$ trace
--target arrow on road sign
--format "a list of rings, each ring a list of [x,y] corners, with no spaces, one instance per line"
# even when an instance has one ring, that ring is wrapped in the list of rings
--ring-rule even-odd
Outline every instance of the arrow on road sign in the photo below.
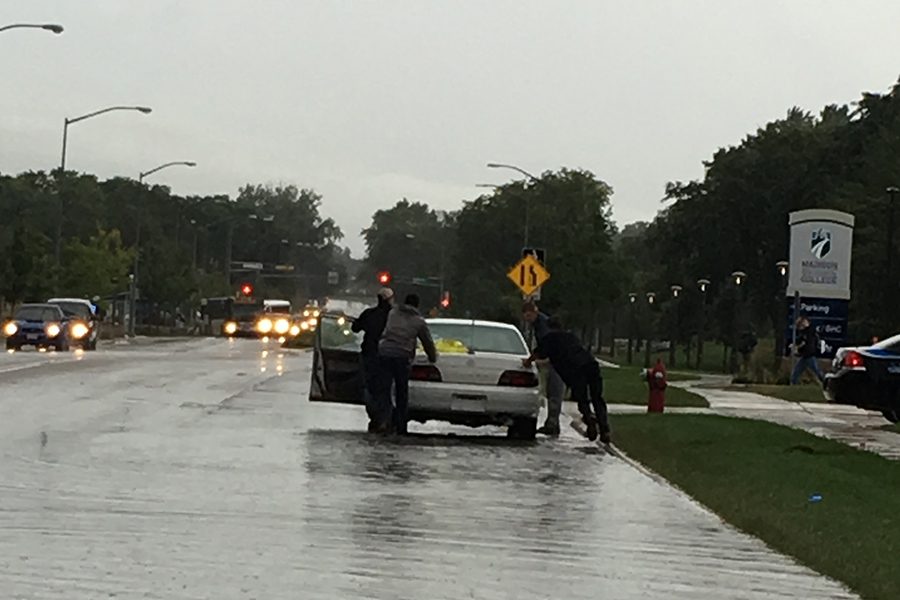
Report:
[[[519,287],[523,294],[530,296],[550,279],[550,274],[533,255],[528,255],[523,258],[509,271],[507,275],[510,280]]]

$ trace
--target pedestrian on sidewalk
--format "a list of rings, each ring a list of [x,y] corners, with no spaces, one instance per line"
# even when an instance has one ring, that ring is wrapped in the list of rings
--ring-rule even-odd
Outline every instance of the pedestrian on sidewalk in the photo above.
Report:
[[[408,388],[411,366],[416,353],[417,340],[421,342],[430,363],[437,363],[437,352],[426,322],[417,309],[420,303],[418,295],[411,294],[406,296],[404,303],[391,309],[378,346],[379,356],[379,373],[378,392],[381,405],[390,407],[391,403],[391,385],[393,384],[395,397],[393,413],[393,431],[400,435],[407,435],[409,393]]]
[[[824,376],[819,367],[817,360],[817,356],[819,348],[819,339],[815,330],[811,325],[810,321],[805,317],[801,316],[796,320],[797,332],[797,339],[798,343],[795,351],[799,359],[794,367],[791,377],[791,384],[795,385],[799,384],[801,376],[808,370],[812,371],[822,385],[824,382]]]
[[[538,366],[544,376],[546,382],[545,393],[548,411],[545,422],[537,431],[542,434],[553,437],[558,437],[560,433],[559,419],[565,392],[565,384],[557,371],[552,364],[546,361],[539,361]],[[550,317],[539,309],[537,305],[532,299],[523,304],[523,318],[531,327],[535,347],[537,346],[550,330],[549,325]]]
[[[389,426],[391,415],[390,404],[385,405],[380,403],[377,393],[377,377],[379,372],[378,359],[378,345],[385,327],[389,313],[394,303],[394,293],[389,287],[382,287],[376,295],[377,305],[364,310],[351,326],[352,331],[357,333],[364,332],[361,348],[360,362],[363,379],[363,391],[366,410],[369,418],[368,431],[372,432]]]
[[[603,443],[610,444],[611,438],[607,407],[602,395],[603,382],[599,364],[592,354],[584,348],[575,335],[562,329],[561,322],[554,317],[548,321],[549,330],[529,357],[523,360],[524,366],[529,367],[538,359],[548,358],[563,381],[570,389],[587,428],[587,436],[592,442],[599,436]]]

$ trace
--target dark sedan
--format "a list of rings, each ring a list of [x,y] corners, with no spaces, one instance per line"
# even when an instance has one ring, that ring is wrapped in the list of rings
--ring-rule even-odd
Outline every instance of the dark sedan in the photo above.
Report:
[[[863,409],[881,412],[891,422],[900,422],[900,334],[871,346],[841,348],[837,351],[831,372],[826,375],[825,388],[826,395],[831,402],[856,406]]]
[[[69,349],[70,337],[68,318],[59,306],[51,304],[25,304],[18,309],[10,320],[3,324],[3,332],[6,337],[6,350],[18,350],[25,346],[30,346],[65,351]]]

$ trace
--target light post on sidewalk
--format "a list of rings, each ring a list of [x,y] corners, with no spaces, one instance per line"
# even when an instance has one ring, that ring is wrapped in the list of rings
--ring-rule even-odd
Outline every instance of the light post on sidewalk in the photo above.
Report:
[[[701,369],[703,354],[704,335],[708,320],[707,315],[708,293],[710,284],[710,280],[705,278],[697,279],[697,285],[701,295],[701,321],[698,333],[698,343],[696,361],[696,369]]]
[[[672,294],[672,299],[674,303],[674,314],[672,322],[672,331],[670,337],[669,362],[669,367],[673,369],[676,365],[676,355],[677,339],[680,328],[680,319],[681,293],[684,288],[680,285],[674,284],[670,286]]]
[[[59,174],[59,181],[57,185],[58,203],[58,210],[54,246],[54,263],[58,274],[61,257],[62,226],[65,215],[63,196],[60,187],[65,176],[67,152],[67,132],[70,125],[113,111],[136,111],[145,114],[152,112],[151,108],[143,106],[112,106],[73,118],[64,118],[61,159]]]
[[[735,291],[735,309],[732,321],[732,343],[730,359],[730,366],[732,374],[737,373],[738,365],[737,353],[739,342],[739,327],[742,323],[743,315],[743,286],[745,285],[747,277],[746,273],[742,271],[734,271],[731,276]]]
[[[652,309],[656,301],[656,294],[653,292],[647,292],[646,297],[649,310],[647,325],[648,329],[645,338],[645,368],[649,368],[650,364],[650,358],[652,341],[654,333],[652,325]]]
[[[781,362],[785,354],[785,328],[787,325],[787,297],[786,295],[788,283],[789,261],[778,261],[775,266],[779,279],[779,286],[775,296],[778,303],[777,312],[780,322],[775,331],[776,339],[776,348],[775,365],[777,371],[780,368]]]
[[[628,298],[630,307],[629,314],[630,318],[629,323],[628,343],[627,352],[627,361],[630,366],[633,362],[634,340],[636,321],[636,314],[637,294],[633,292],[628,294]]]

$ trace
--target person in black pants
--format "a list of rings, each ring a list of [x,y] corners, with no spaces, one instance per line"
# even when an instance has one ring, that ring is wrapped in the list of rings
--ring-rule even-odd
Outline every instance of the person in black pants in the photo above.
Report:
[[[390,312],[379,343],[379,391],[380,403],[384,406],[390,406],[390,395],[392,382],[395,390],[395,401],[393,415],[393,431],[401,436],[407,434],[408,412],[408,386],[412,361],[415,357],[417,340],[421,342],[430,362],[434,364],[437,360],[436,349],[426,322],[418,311],[419,299],[417,295],[411,294],[405,298],[404,303],[393,308]]]
[[[583,347],[575,335],[562,329],[560,321],[554,317],[549,320],[549,332],[541,339],[529,358],[523,360],[524,366],[529,367],[538,359],[547,358],[565,383],[569,387],[587,428],[587,437],[592,441],[596,440],[599,434],[601,441],[606,444],[611,443],[611,438],[607,407],[602,395],[603,387],[600,365],[591,353]]]
[[[364,399],[369,420],[368,430],[372,432],[390,421],[391,415],[390,406],[382,404],[377,396],[378,356],[378,344],[386,324],[388,316],[394,302],[394,293],[389,287],[382,287],[377,294],[377,305],[364,310],[351,326],[352,332],[364,332],[361,348],[360,360],[363,378],[363,389]]]

